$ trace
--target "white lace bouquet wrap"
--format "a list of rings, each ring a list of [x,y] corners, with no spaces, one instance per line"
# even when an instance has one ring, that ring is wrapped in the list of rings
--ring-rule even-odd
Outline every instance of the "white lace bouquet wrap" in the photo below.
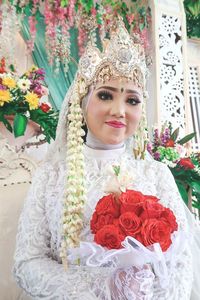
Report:
[[[81,242],[79,248],[70,249],[68,258],[72,263],[76,263],[80,260],[82,265],[84,264],[90,267],[113,267],[114,270],[134,266],[138,268],[142,268],[143,266],[148,264],[152,270],[155,275],[159,280],[161,287],[166,288],[169,283],[170,275],[175,271],[176,257],[183,251],[187,244],[188,238],[184,232],[180,231],[172,234],[172,243],[167,251],[163,252],[158,242],[149,247],[145,247],[144,245],[134,238],[128,235],[122,243],[123,248],[119,249],[113,249],[109,250],[93,242]]]

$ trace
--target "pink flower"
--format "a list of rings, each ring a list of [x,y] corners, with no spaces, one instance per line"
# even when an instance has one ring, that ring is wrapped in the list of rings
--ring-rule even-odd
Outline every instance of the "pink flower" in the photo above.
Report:
[[[49,95],[49,91],[48,88],[44,87],[46,86],[41,86],[41,90],[40,91],[43,96],[48,96]]]
[[[97,12],[95,8],[93,7],[92,6],[91,12],[92,16],[96,16]]]
[[[184,148],[185,147],[179,144],[176,144],[175,148],[178,153],[179,154],[181,158],[185,157],[186,153],[186,149]]]
[[[127,20],[129,24],[130,26],[135,18],[134,14],[130,14],[132,15],[126,15]]]

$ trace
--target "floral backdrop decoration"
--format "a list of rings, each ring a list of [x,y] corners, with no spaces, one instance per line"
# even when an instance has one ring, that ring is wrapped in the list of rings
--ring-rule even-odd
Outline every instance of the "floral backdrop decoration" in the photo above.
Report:
[[[142,0],[134,0],[127,4],[127,1],[111,0],[104,0],[100,1],[96,0],[57,0],[53,1],[49,0],[34,0],[30,1],[11,0],[2,2],[7,2],[7,5],[2,5],[1,9],[0,28],[5,25],[8,30],[10,22],[11,31],[16,22],[15,16],[18,15],[20,21],[26,16],[28,16],[29,22],[29,27],[31,38],[28,42],[28,46],[29,50],[33,50],[36,33],[38,29],[37,24],[39,19],[43,17],[46,28],[45,30],[46,44],[46,48],[50,64],[54,64],[58,67],[61,61],[66,67],[71,57],[70,50],[70,29],[75,27],[78,33],[77,42],[79,49],[79,54],[82,54],[89,37],[95,44],[97,39],[105,37],[108,33],[112,23],[119,14],[122,17],[129,32],[139,34],[146,47],[147,45],[147,28],[150,21],[150,10],[146,1]],[[8,14],[13,17],[8,19]]]
[[[40,131],[38,132],[44,134],[46,142],[50,142],[51,138],[55,139],[55,136],[58,118],[58,113],[54,111],[50,104],[43,101],[42,96],[46,95],[47,89],[44,85],[44,70],[37,67],[33,66],[19,78],[15,71],[13,65],[6,66],[5,58],[2,58],[0,62],[0,122],[2,122],[9,131],[13,133],[15,137],[23,136],[26,130],[28,121],[31,120],[39,125]],[[9,117],[15,118],[12,126]]]
[[[178,138],[179,134],[179,128],[173,131],[171,123],[165,123],[162,128],[160,132],[157,128],[154,129],[152,142],[148,144],[147,148],[150,153],[154,159],[162,162],[168,165],[173,175],[182,197],[186,204],[191,208],[191,206],[200,210],[200,153],[189,153],[188,148],[189,147],[188,142],[195,136],[195,132],[190,134],[181,139]]]

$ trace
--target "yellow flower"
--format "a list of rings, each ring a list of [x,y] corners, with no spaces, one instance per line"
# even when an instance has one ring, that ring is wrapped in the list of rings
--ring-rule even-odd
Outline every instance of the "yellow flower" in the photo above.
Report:
[[[4,77],[2,81],[3,85],[7,86],[9,88],[14,88],[16,86],[16,82],[13,78],[9,77]]]
[[[37,95],[35,93],[31,92],[32,93],[28,93],[25,97],[26,101],[30,104],[29,105],[30,110],[33,110],[38,108],[39,106],[39,99]]]
[[[5,102],[7,102],[11,101],[11,99],[10,92],[6,90],[0,90],[0,106],[3,106]]]
[[[34,65],[33,64],[29,70],[31,72],[38,70],[38,67]]]
[[[23,74],[27,77],[29,77],[30,73],[29,71],[28,71]]]

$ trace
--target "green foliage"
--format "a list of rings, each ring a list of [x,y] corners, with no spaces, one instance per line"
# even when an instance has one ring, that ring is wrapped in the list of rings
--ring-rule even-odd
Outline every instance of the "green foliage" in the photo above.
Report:
[[[58,112],[51,111],[47,112],[44,112],[40,109],[35,109],[37,110],[32,110],[30,113],[30,119],[33,121],[38,123],[42,129],[42,132],[46,137],[47,142],[50,143],[51,138],[55,139],[56,134],[56,130],[58,117]]]
[[[179,134],[179,128],[178,128],[176,129],[175,129],[173,133],[171,135],[171,139],[174,141],[176,141]]]
[[[195,137],[196,133],[194,132],[195,133],[191,133],[187,135],[183,138],[178,141],[178,144],[183,145],[189,141],[194,137]]]
[[[116,176],[118,176],[120,172],[120,166],[113,166],[113,170],[114,170]]]
[[[14,136],[17,137],[24,135],[26,128],[28,120],[26,116],[25,115],[17,114],[16,114],[14,118],[14,122],[13,126],[14,132]]]
[[[177,179],[176,182],[178,188],[182,198],[184,201],[187,206],[188,204],[188,192],[185,186],[182,182]]]
[[[187,33],[188,37],[193,37],[200,38],[200,0],[185,0],[184,3],[185,11],[186,15],[187,29]]]

